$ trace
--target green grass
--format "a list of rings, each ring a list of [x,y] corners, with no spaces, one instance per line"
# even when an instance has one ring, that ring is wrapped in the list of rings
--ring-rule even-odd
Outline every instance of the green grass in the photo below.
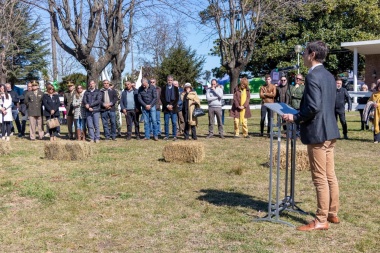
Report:
[[[358,112],[347,113],[350,140],[339,140],[336,149],[336,170],[340,186],[341,208],[339,214],[342,220],[340,225],[332,225],[328,231],[302,233],[289,226],[266,222],[253,222],[256,218],[266,216],[268,203],[268,168],[262,165],[268,160],[269,142],[268,138],[256,137],[259,130],[259,111],[252,111],[254,117],[249,120],[249,131],[256,136],[249,139],[234,139],[232,119],[226,118],[226,140],[215,138],[208,140],[204,138],[208,132],[207,117],[201,117],[198,131],[199,141],[205,145],[206,159],[200,164],[168,163],[162,161],[162,151],[167,142],[142,141],[119,139],[115,142],[102,142],[93,145],[95,153],[93,157],[79,161],[50,161],[44,158],[44,145],[47,141],[32,142],[12,137],[11,142],[13,154],[1,157],[0,176],[0,252],[214,252],[378,252],[380,245],[379,182],[378,161],[380,146],[373,143],[371,131],[358,131],[360,125]],[[298,206],[311,214],[306,216],[285,211],[280,218],[297,226],[309,221],[316,209],[315,190],[308,171],[296,171],[296,199]],[[283,172],[280,191],[283,195]]]

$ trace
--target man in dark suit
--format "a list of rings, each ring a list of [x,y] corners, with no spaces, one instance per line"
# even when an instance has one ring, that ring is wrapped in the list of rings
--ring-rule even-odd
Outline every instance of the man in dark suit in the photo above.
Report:
[[[344,139],[348,139],[347,123],[345,117],[345,104],[347,101],[348,107],[348,111],[351,111],[352,105],[351,98],[349,95],[348,91],[344,88],[342,86],[342,79],[338,78],[337,80],[336,78],[336,88],[337,86],[336,93],[335,113],[336,119],[338,122],[338,115],[342,126],[343,131]]]
[[[161,92],[162,111],[164,112],[164,116],[165,134],[164,140],[169,140],[169,120],[171,119],[172,124],[173,140],[173,141],[177,140],[177,114],[178,110],[179,92],[178,87],[173,86],[173,78],[170,74],[167,78],[167,85],[163,86]]]
[[[322,66],[328,52],[327,45],[321,41],[315,41],[308,44],[304,52],[303,57],[305,66],[310,68],[305,80],[305,88],[303,97],[301,101],[299,113],[294,115],[290,114],[284,114],[283,119],[291,122],[300,123],[301,142],[307,146],[312,177],[313,182],[316,188],[317,198],[317,205],[316,218],[308,224],[296,228],[302,231],[319,230],[327,230],[329,227],[329,223],[340,223],[339,219],[337,215],[339,207],[339,189],[334,167],[334,148],[336,143],[336,139],[340,137],[335,117],[335,110],[336,88],[334,77]]]

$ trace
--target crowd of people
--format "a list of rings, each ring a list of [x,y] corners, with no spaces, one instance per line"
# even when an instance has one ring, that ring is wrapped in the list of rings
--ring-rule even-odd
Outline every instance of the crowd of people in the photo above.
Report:
[[[109,80],[104,80],[102,89],[97,89],[95,80],[89,82],[87,89],[71,81],[67,82],[67,92],[63,94],[63,103],[54,87],[51,83],[46,86],[46,92],[41,92],[38,81],[32,81],[27,84],[27,89],[21,97],[12,89],[10,84],[0,85],[0,103],[2,139],[8,141],[15,130],[12,123],[14,121],[20,138],[25,136],[26,121],[29,120],[30,141],[36,140],[36,129],[38,132],[38,140],[48,136],[53,142],[60,133],[60,126],[44,131],[44,120],[61,118],[60,107],[65,106],[65,119],[67,123],[69,139],[86,140],[97,143],[101,140],[99,121],[103,124],[104,140],[115,140],[120,134],[119,111],[125,117],[126,127],[126,139],[131,140],[133,136],[132,130],[134,126],[134,139],[152,140],[158,141],[160,137],[164,140],[177,140],[179,136],[183,136],[185,140],[197,140],[197,130],[198,120],[193,114],[195,108],[200,108],[200,99],[190,83],[181,86],[170,74],[164,87],[157,86],[157,81],[153,79],[142,78],[142,84],[138,89],[132,81],[124,81],[124,88],[121,93],[115,90]],[[278,83],[273,84],[270,74],[265,76],[265,82],[260,88],[259,94],[261,101],[260,136],[264,136],[264,122],[268,118],[267,137],[269,135],[272,118],[271,111],[263,104],[279,102],[286,103],[298,111],[305,87],[303,75],[297,74],[294,81],[294,85],[289,85],[286,76],[282,76]],[[250,104],[251,95],[248,78],[242,78],[233,93],[230,114],[234,122],[234,138],[240,138],[240,125],[243,138],[250,138],[247,121],[251,117]],[[223,100],[223,86],[217,84],[217,80],[213,79],[210,86],[205,92],[208,105],[208,133],[206,138],[214,138],[214,125],[218,126],[219,137],[224,139]],[[368,123],[371,119],[374,123],[374,141],[379,143],[380,139],[379,125],[380,113],[375,113],[380,82],[380,78],[377,83],[371,86],[374,93],[371,98],[365,97],[358,98],[358,103],[365,105],[369,103],[371,107],[359,110],[362,122],[361,129],[368,129]],[[345,106],[347,102],[349,112],[352,107],[351,99],[346,89],[342,87],[343,79],[336,78],[336,89],[335,118],[340,120],[342,126],[344,139],[348,139],[347,123],[345,117]],[[140,122],[144,122],[144,135],[140,136]],[[164,124],[163,133],[161,126],[161,113],[163,114]],[[362,85],[361,90],[368,91],[367,85]]]

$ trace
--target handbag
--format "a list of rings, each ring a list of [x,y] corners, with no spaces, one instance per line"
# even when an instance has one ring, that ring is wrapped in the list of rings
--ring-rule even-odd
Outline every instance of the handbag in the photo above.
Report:
[[[195,108],[193,112],[193,117],[198,117],[206,115],[204,114],[206,113],[202,110],[204,109],[202,109],[198,107],[199,108]]]
[[[50,119],[46,121],[46,124],[49,129],[55,128],[59,126],[60,126],[60,122],[59,122],[58,118],[50,118]]]

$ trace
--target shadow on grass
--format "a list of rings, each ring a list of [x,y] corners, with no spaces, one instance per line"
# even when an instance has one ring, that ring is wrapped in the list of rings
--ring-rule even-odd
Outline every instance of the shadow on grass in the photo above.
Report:
[[[261,200],[256,199],[252,196],[240,193],[234,192],[229,192],[212,189],[203,189],[199,191],[205,195],[203,195],[198,197],[197,199],[202,201],[206,201],[212,204],[219,206],[237,206],[251,208],[258,211],[267,210],[268,203]]]

